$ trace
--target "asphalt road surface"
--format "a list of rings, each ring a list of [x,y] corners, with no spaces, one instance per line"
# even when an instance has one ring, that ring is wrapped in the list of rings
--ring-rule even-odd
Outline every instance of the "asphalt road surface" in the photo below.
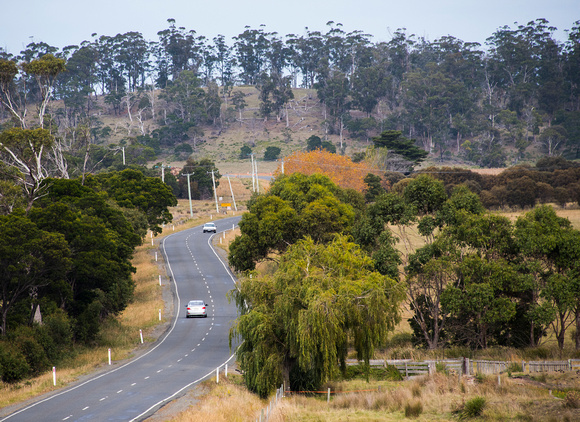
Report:
[[[211,244],[212,233],[202,233],[202,226],[172,234],[163,239],[162,247],[175,296],[175,314],[169,330],[145,353],[122,365],[112,365],[111,369],[87,380],[54,392],[20,409],[12,408],[12,413],[2,417],[1,421],[137,421],[145,419],[170,401],[185,394],[189,388],[209,377],[216,377],[216,368],[222,367],[233,360],[228,341],[229,329],[237,314],[235,305],[228,303],[226,295],[234,286],[234,278]],[[208,318],[185,318],[187,301],[200,298],[208,304]],[[239,221],[240,216],[215,221],[218,233],[230,229]]]

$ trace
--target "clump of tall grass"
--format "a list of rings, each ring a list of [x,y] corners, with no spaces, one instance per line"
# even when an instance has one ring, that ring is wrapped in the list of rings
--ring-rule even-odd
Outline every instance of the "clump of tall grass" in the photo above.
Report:
[[[463,403],[453,411],[458,415],[460,420],[481,416],[486,406],[487,402],[485,398],[481,396],[477,396]]]
[[[411,402],[410,402],[405,405],[404,411],[405,417],[410,418],[412,418],[417,417],[421,415],[423,411],[423,406],[420,400],[415,400]]]
[[[576,391],[568,391],[565,398],[564,403],[564,407],[569,408],[576,409],[580,408],[580,392]]]

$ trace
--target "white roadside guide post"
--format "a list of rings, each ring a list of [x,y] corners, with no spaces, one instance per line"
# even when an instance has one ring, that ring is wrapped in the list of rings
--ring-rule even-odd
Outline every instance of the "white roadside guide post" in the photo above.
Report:
[[[144,341],[143,338],[142,329],[139,330],[140,334],[140,341],[142,345]]]
[[[108,363],[110,367],[111,364],[111,350],[109,347],[108,352]]]
[[[53,385],[56,386],[56,368],[54,367],[52,368],[53,376]]]

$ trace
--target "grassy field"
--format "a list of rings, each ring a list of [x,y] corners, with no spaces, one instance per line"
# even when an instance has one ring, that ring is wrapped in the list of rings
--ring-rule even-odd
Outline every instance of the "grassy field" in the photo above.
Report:
[[[579,376],[575,373],[533,376],[516,373],[509,375],[481,377],[459,377],[451,374],[437,373],[430,377],[420,377],[407,381],[393,381],[376,378],[369,380],[355,379],[329,384],[323,390],[330,388],[332,393],[329,401],[324,391],[316,397],[294,394],[289,394],[272,407],[268,422],[288,422],[397,421],[411,419],[426,421],[455,421],[480,416],[477,420],[518,421],[580,421],[580,407]],[[171,422],[189,422],[203,420],[220,421],[257,421],[262,413],[266,412],[271,401],[261,401],[242,387],[241,375],[230,375],[228,379],[222,378],[218,384],[210,380],[203,385],[207,392],[194,406],[172,418]]]

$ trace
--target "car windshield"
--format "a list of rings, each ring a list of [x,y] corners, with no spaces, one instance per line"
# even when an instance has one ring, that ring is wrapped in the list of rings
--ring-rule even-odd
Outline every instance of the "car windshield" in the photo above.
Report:
[[[196,301],[191,301],[189,302],[189,306],[203,306],[204,304],[204,302],[200,300],[194,300]]]
[[[216,226],[215,225],[214,223],[206,223],[205,226],[212,227]]]

